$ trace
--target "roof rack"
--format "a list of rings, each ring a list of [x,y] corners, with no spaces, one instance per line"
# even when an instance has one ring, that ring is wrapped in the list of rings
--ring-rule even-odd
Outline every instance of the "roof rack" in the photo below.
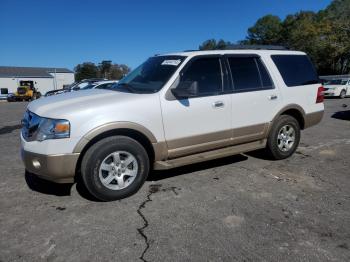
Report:
[[[228,45],[223,49],[219,49],[220,50],[290,50],[288,47],[276,45]],[[211,51],[209,50],[185,50],[184,52],[203,51]],[[214,50],[218,50],[218,49],[214,49]]]
[[[230,45],[226,47],[225,50],[235,50],[240,49],[247,50],[245,49],[263,50],[289,50],[288,48],[284,46],[272,45]]]

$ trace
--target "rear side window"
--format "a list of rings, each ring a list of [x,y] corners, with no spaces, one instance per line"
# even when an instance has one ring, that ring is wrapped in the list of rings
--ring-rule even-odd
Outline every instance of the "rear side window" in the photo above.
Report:
[[[315,69],[308,56],[304,55],[272,55],[271,57],[278,69],[286,85],[290,87],[293,86],[297,86],[315,84],[320,82],[317,74]]]
[[[234,85],[234,91],[249,91],[258,90],[269,89],[273,88],[272,82],[270,77],[265,67],[261,62],[260,58],[256,57],[228,57],[229,64]]]
[[[199,58],[191,63],[187,70],[183,74],[180,81],[197,81],[198,85],[198,89],[199,95],[203,96],[210,95],[216,95],[222,92],[222,87],[221,68],[219,58]]]

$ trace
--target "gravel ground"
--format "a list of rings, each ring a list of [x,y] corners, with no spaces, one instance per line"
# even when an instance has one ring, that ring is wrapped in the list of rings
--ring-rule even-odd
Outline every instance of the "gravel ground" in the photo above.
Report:
[[[0,261],[214,261],[350,261],[350,99],[330,99],[325,102],[326,112],[323,121],[318,125],[302,132],[302,141],[296,153],[291,158],[281,161],[269,161],[256,152],[189,166],[169,171],[152,173],[147,182],[135,196],[119,201],[106,203],[93,201],[80,185],[59,185],[41,182],[26,176],[19,154],[19,125],[26,103],[0,103]],[[343,104],[349,105],[344,109]]]

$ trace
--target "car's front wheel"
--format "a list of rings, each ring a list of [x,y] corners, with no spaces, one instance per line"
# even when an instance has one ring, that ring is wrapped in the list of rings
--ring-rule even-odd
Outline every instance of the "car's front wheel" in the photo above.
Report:
[[[83,158],[81,166],[81,171],[83,182],[90,193],[98,199],[104,201],[110,201],[124,198],[136,193],[146,180],[149,172],[149,159],[146,151],[142,145],[135,140],[131,138],[123,136],[112,136],[99,141],[88,149]]]
[[[287,158],[293,154],[298,146],[300,139],[300,127],[298,121],[293,117],[289,115],[281,115],[275,122],[270,131],[267,142],[267,148],[266,146],[267,151],[271,157],[278,160]]]

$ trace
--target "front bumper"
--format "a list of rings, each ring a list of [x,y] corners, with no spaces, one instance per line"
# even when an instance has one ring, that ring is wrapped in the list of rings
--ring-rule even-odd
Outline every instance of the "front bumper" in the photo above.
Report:
[[[73,183],[76,170],[76,166],[79,158],[80,153],[72,154],[46,155],[26,151],[22,149],[21,152],[21,156],[25,166],[26,170],[44,179],[55,182],[60,183]]]

